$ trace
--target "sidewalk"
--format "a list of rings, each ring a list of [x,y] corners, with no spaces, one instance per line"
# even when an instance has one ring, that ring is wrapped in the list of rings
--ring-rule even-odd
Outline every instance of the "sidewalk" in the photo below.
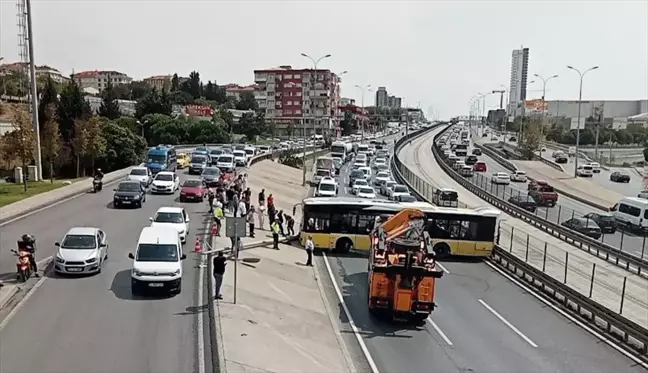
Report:
[[[255,226],[256,238],[243,238],[243,249],[239,255],[237,289],[237,304],[233,304],[235,261],[229,260],[221,292],[224,299],[216,302],[217,328],[222,337],[225,370],[229,373],[250,372],[305,372],[332,373],[353,371],[353,364],[342,341],[339,329],[334,322],[338,316],[329,313],[330,306],[326,302],[317,273],[313,268],[304,266],[307,254],[300,248],[280,243],[281,251],[271,250],[272,244],[254,248],[246,248],[254,243],[271,240],[267,215],[264,227]],[[273,194],[277,208],[292,216],[293,206],[300,204],[309,189],[302,187],[302,171],[271,161],[262,161],[252,166],[248,172],[247,186],[252,190],[252,204],[257,205],[257,194],[264,188],[266,196]],[[231,246],[227,237],[217,237],[214,243],[215,249]],[[296,208],[295,230],[299,229],[301,218],[301,208]]]
[[[552,168],[538,161],[518,161],[512,160],[511,162],[520,170],[525,171],[530,178],[537,180],[546,180],[558,191],[573,199],[581,201],[588,201],[600,206],[601,209],[607,210],[624,197],[620,194],[600,186],[590,180],[586,180],[581,178],[574,178],[567,174]]]
[[[242,251],[239,257],[237,289],[237,304],[233,304],[234,262],[229,261],[221,291],[224,299],[217,302],[216,306],[220,315],[220,330],[222,334],[226,371],[230,373],[247,372],[312,372],[331,373],[352,371],[346,358],[339,334],[334,328],[318,284],[319,280],[313,268],[304,266],[306,255],[302,249],[282,244],[279,251],[271,250],[271,245]]]

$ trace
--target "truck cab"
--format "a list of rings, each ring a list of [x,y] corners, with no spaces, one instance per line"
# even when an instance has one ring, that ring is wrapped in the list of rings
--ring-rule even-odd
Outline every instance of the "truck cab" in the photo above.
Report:
[[[529,183],[528,186],[528,195],[532,197],[535,201],[538,206],[544,206],[553,207],[557,204],[558,194],[547,182],[543,180],[537,180]]]

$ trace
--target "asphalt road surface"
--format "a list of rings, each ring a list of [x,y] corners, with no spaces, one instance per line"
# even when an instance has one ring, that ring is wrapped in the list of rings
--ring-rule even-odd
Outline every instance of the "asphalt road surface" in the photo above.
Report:
[[[528,188],[528,183],[512,182],[507,186],[492,184],[490,181],[490,177],[493,173],[500,172],[510,173],[510,171],[485,154],[479,156],[479,160],[487,163],[488,171],[485,173],[476,173],[474,177],[468,180],[473,183],[507,199],[513,196],[522,195],[526,195]],[[574,217],[579,217],[589,213],[596,212],[602,213],[603,211],[565,196],[559,193],[558,203],[553,207],[539,207],[536,211],[536,215],[554,222],[561,223]],[[627,252],[639,257],[644,253],[644,258],[648,258],[648,247],[645,248],[647,239],[643,236],[627,232],[620,230],[613,234],[605,234],[599,239],[603,242],[618,248],[622,248],[624,252]],[[551,149],[547,152],[551,153]]]
[[[437,282],[436,299],[438,306],[424,328],[414,328],[378,321],[368,314],[366,302],[367,290],[366,258],[347,255],[327,258],[349,310],[372,357],[381,372],[494,372],[508,373],[583,372],[594,373],[625,372],[646,372],[627,358],[566,319],[527,293],[483,262],[458,261],[441,263],[448,272]],[[421,159],[430,160],[420,165],[431,175],[442,172],[430,157],[431,136],[415,140],[401,151],[401,159],[407,156],[414,160],[413,152],[419,152]]]
[[[202,235],[204,214],[208,211],[206,203],[182,203],[177,202],[178,192],[173,195],[148,195],[142,209],[113,209],[112,204],[113,186],[108,186],[101,193],[84,195],[74,200],[42,211],[2,227],[2,248],[14,247],[16,239],[24,232],[36,234],[39,251],[38,258],[55,255],[54,242],[60,240],[69,228],[76,226],[92,226],[101,228],[106,232],[108,241],[108,259],[101,274],[85,277],[62,278],[51,273],[47,274],[40,286],[1,330],[0,368],[2,372],[19,373],[23,372],[68,373],[196,372],[198,364],[197,340],[204,335],[197,332],[197,314],[207,309],[197,303],[197,281],[196,256],[192,254],[196,235]],[[184,273],[182,294],[172,297],[132,297],[130,290],[130,272],[132,261],[126,255],[134,251],[141,228],[150,225],[148,218],[161,206],[184,206],[190,214],[191,225],[184,251],[189,255],[183,264]],[[14,262],[3,249],[1,267],[2,273],[12,273]],[[181,181],[187,179],[185,171],[179,170]]]

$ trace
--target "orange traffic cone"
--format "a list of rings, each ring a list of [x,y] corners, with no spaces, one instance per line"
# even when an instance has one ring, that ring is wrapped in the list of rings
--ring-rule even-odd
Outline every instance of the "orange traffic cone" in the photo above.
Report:
[[[214,236],[220,236],[218,229],[218,224],[213,222],[211,230],[211,235]]]
[[[202,251],[201,243],[199,237],[196,237],[195,250],[196,253],[201,253]]]

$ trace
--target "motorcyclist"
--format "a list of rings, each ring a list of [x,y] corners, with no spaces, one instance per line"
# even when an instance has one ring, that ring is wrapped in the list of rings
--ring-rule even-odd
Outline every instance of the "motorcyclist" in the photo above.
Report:
[[[94,178],[97,179],[102,180],[104,176],[104,174],[101,169],[102,168],[97,168],[97,169],[95,173]]]
[[[28,234],[24,234],[18,242],[18,247],[19,251],[26,251],[30,253],[30,264],[32,267],[35,277],[39,277],[38,272],[37,264],[35,258],[35,240],[32,236]]]

